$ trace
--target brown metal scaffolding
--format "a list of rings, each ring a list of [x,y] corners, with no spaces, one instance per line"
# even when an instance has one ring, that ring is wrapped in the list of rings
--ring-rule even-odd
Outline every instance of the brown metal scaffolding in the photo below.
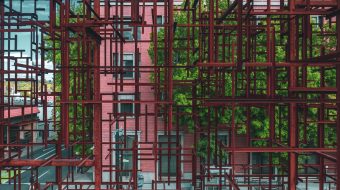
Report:
[[[340,119],[340,81],[340,0],[159,0],[0,0],[0,189],[220,189],[291,189],[340,189]]]

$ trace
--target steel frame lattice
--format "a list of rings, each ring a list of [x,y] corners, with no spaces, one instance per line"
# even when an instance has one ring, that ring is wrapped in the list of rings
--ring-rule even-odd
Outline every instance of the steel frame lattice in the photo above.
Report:
[[[317,179],[319,189],[340,189],[340,167],[337,161],[340,157],[340,116],[336,111],[340,109],[340,64],[340,0],[228,0],[224,2],[217,0],[184,0],[181,6],[176,6],[174,0],[81,0],[77,1],[69,0],[31,1],[0,0],[0,169],[1,183],[8,184],[14,189],[25,189],[22,176],[25,171],[34,174],[30,181],[32,189],[137,189],[141,164],[149,162],[155,168],[150,189],[165,189],[166,185],[173,184],[173,189],[182,189],[184,184],[190,184],[195,189],[288,189],[297,189],[298,184],[304,184],[307,190],[311,179]],[[130,67],[123,67],[123,57],[127,44],[135,55],[139,55],[141,43],[151,44],[153,65],[136,64]],[[176,160],[176,176],[164,176],[158,166],[163,150],[167,151],[167,158]],[[93,182],[81,182],[75,176],[76,168],[89,167],[94,170]],[[37,147],[54,147],[55,154],[45,159],[33,158],[33,153]],[[255,110],[260,110],[267,123],[261,126],[266,135],[260,136],[254,135],[256,116]],[[132,169],[125,169],[113,158],[121,156],[125,150],[132,154]],[[40,168],[53,167],[55,172],[54,178],[45,183],[39,181]],[[174,94],[186,87],[188,104],[177,103]],[[252,164],[252,153],[262,153],[268,157],[266,163]],[[119,104],[133,103],[134,114],[120,113]],[[206,158],[197,152],[200,139],[207,137]],[[174,77],[176,72],[192,72],[197,71],[196,78],[181,79]],[[168,137],[167,148],[161,147],[157,136],[161,130]],[[224,144],[214,137],[223,130],[228,132],[228,143]],[[138,39],[138,30],[152,31],[151,40]],[[180,133],[189,133],[193,136],[191,144],[184,144],[180,139]],[[128,88],[134,99],[130,100],[119,99],[119,94]],[[298,160],[303,157],[316,156],[316,163],[308,164]],[[11,120],[11,110],[19,110],[19,121],[14,124]],[[129,148],[127,143],[127,128],[133,132],[134,140]],[[190,118],[193,127],[179,124],[182,117]],[[129,71],[135,76],[133,80],[125,80],[120,76]],[[120,125],[124,140],[114,141],[115,137]],[[134,38],[127,41],[122,34],[130,29]],[[145,87],[152,88],[153,96],[142,96]],[[52,87],[48,86],[47,75],[54,75]],[[31,116],[37,106],[43,117]],[[161,13],[165,22],[161,25],[155,21]],[[24,34],[30,37],[28,46],[26,41],[18,40]],[[152,78],[146,82],[139,76],[144,73]],[[27,142],[21,141],[22,132],[30,137]],[[101,79],[108,75],[113,76],[111,83]],[[122,179],[124,171],[131,175],[127,181]],[[42,141],[33,140],[38,133],[42,134]],[[178,64],[178,52],[182,53],[180,57],[185,64]],[[31,3],[33,9],[25,10],[27,2]],[[134,63],[140,63],[140,56],[134,56]],[[104,85],[110,86],[111,91],[102,91]],[[211,185],[208,181],[216,178],[218,183]],[[23,104],[17,104],[14,99],[22,99]],[[137,138],[140,131],[146,134],[141,138]],[[11,135],[14,126],[21,126]],[[227,155],[228,162],[224,163],[222,157]],[[151,15],[153,21],[147,21],[147,15]],[[171,134],[176,137],[174,142],[170,140]],[[48,97],[52,97],[52,104],[48,103]],[[229,114],[227,121],[220,120]],[[129,21],[124,20],[124,16],[131,17]],[[161,27],[164,37],[158,33]],[[314,173],[302,172],[313,169]],[[183,175],[185,169],[191,174]],[[47,116],[51,108],[52,117]],[[107,107],[110,112],[103,114]],[[188,107],[189,113],[182,110]],[[42,17],[42,12],[49,16]],[[44,126],[38,129],[35,125]],[[110,175],[106,179],[104,173]]]

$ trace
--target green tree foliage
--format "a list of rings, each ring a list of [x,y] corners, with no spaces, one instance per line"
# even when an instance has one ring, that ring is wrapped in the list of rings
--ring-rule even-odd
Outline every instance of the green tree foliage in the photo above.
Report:
[[[182,68],[173,68],[173,80],[188,80],[196,83],[200,73],[203,79],[209,77],[207,74],[203,73],[194,65],[198,58],[198,53],[188,52],[185,49],[189,47],[193,49],[198,48],[200,38],[198,28],[181,27],[177,27],[174,34],[173,64]],[[249,109],[236,105],[234,118],[237,134],[245,134],[247,131],[247,122],[249,122],[250,133],[252,138],[261,140],[255,140],[251,142],[251,146],[258,147],[265,147],[269,145],[270,131],[269,127],[270,119],[267,111],[268,107],[250,107]],[[194,126],[192,115],[192,89],[186,86],[180,87],[176,86],[173,91],[173,95],[174,105],[180,107],[181,115],[179,119],[179,124],[183,129],[187,128],[192,130]],[[336,45],[336,41],[335,36],[326,37],[319,35],[321,31],[320,27],[314,17],[311,17],[312,27],[312,38],[306,43],[313,46],[307,57],[321,56],[321,47],[325,48],[325,53],[333,52]],[[208,126],[208,120],[214,121],[216,116],[219,124],[231,126],[232,118],[232,109],[229,107],[217,107],[217,113],[210,109],[210,115],[207,107],[198,107],[198,113],[199,127],[202,128]],[[276,141],[285,146],[288,146],[288,135],[289,129],[288,116],[288,106],[275,106],[274,111],[275,129],[274,133]],[[303,126],[303,117],[299,115],[298,119],[299,135],[299,139],[305,139],[305,141],[301,141],[299,146],[304,147],[317,147],[318,126],[317,122],[310,122],[307,126]],[[160,29],[157,33],[157,44],[151,43],[148,51],[153,63],[159,66],[164,66],[165,54],[164,44],[165,40],[165,29]],[[250,84],[250,89],[256,89],[249,92],[255,95],[262,96],[267,95],[267,71],[254,70],[250,72],[250,81],[255,81]],[[275,63],[287,62],[286,44],[288,43],[288,39],[287,35],[281,35],[280,32],[275,32]],[[275,96],[282,97],[287,97],[288,93],[288,81],[287,70],[283,69],[276,72],[276,87]],[[268,38],[266,31],[256,33],[257,52],[256,57],[256,62],[267,62],[268,59],[265,53],[259,53],[267,51],[266,46]],[[307,87],[320,87],[320,67],[307,67]],[[212,135],[209,143],[206,136],[200,139],[197,148],[198,155],[205,158],[207,157],[206,149],[209,145],[213,153],[216,149],[214,134]],[[335,128],[330,124],[325,124],[325,146],[334,147],[335,141]],[[192,24],[192,13],[181,12],[175,12],[174,20],[178,24]],[[325,68],[325,87],[335,87],[335,67]],[[231,96],[232,88],[232,76],[230,70],[225,69],[225,96]],[[313,108],[306,109],[308,121],[317,121],[319,113],[318,109]],[[288,157],[288,153],[276,153],[272,155],[272,162],[277,164],[281,161],[287,161]],[[280,27],[289,28],[286,22],[283,27],[276,16],[271,16],[271,25],[276,31],[280,31]],[[236,83],[241,86],[246,84],[245,80],[246,74],[245,72],[238,72],[236,78]],[[164,79],[164,70],[160,70],[161,74],[151,76],[152,81],[159,79],[163,85]],[[323,32],[334,32],[335,28],[333,24],[328,26],[323,26]],[[220,10],[224,10],[229,6],[227,1],[219,1],[219,6]],[[215,97],[215,90],[212,86],[209,93],[203,98]],[[197,82],[196,89],[196,93],[201,95],[204,89]],[[308,99],[316,99],[320,98],[320,94],[308,94]],[[256,23],[260,26],[267,26],[265,15],[263,20]],[[299,156],[299,163],[303,162],[310,157],[309,156]],[[245,96],[245,90],[237,90],[237,96]],[[208,1],[202,1],[203,9],[207,11]],[[230,43],[236,43],[236,38],[231,36]],[[301,47],[298,52],[299,54],[299,59],[302,59]],[[334,95],[326,95],[326,98],[335,98]],[[246,121],[247,112],[250,116],[250,121]],[[189,40],[182,40],[187,38],[187,34],[193,38]],[[335,121],[335,118],[329,117],[324,119]],[[297,40],[300,47],[302,39],[301,37]],[[230,24],[236,24],[232,21],[224,21]],[[157,60],[155,60],[155,46],[157,53]],[[297,73],[301,76],[301,67]],[[150,39],[153,39],[155,34],[151,34]],[[299,85],[301,85],[301,78],[299,78]],[[227,56],[233,59],[226,51]],[[298,19],[301,24],[302,17]],[[219,38],[219,43],[224,39]],[[303,109],[298,111],[303,114]],[[219,52],[219,56],[222,56],[222,52]]]
[[[83,48],[83,41],[74,39],[79,39],[78,33],[69,32],[69,39],[73,39],[68,43],[69,51],[69,91],[73,94],[78,94],[75,96],[69,96],[70,100],[85,100],[87,95],[78,93],[81,91],[85,91],[88,86],[87,74],[76,68],[84,67],[86,60],[85,51]],[[85,135],[92,131],[91,112],[90,114],[91,108],[82,104],[70,104],[69,109],[69,133],[70,133],[69,137],[71,142],[90,141],[91,135]],[[45,46],[49,49],[55,49],[55,51],[50,50],[45,53],[45,60],[55,63],[55,67],[60,70],[62,59],[61,50],[61,43],[60,39],[52,39],[46,35],[45,40]],[[86,144],[87,145],[75,144],[73,147],[73,154],[84,157],[92,154],[92,145]],[[79,21],[84,12],[84,7],[83,6],[75,5],[71,7],[72,12],[80,16],[77,18],[70,18],[70,23],[80,22]],[[59,72],[54,73],[54,87],[56,92],[61,92],[63,75]],[[60,105],[60,97],[56,98],[55,112],[57,121],[60,121],[61,114]],[[60,26],[60,18],[57,14],[56,21],[56,25]],[[60,33],[56,31],[56,36],[60,36]],[[56,129],[61,129],[58,125]],[[85,136],[85,139],[82,137]]]

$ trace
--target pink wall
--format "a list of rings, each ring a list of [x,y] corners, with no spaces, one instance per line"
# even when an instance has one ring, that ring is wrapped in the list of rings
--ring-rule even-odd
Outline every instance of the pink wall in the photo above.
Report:
[[[111,73],[106,75],[102,74],[101,77],[101,93],[112,93],[117,91],[114,85],[110,85],[107,83],[113,83],[115,79]],[[151,60],[148,54],[149,42],[138,42],[137,46],[141,55],[141,66],[152,66]],[[101,66],[110,65],[110,45],[109,40],[106,40],[106,46],[103,40],[101,47]],[[151,86],[141,86],[140,88],[141,100],[155,100],[154,92]],[[102,134],[103,142],[109,142],[110,136],[110,132],[116,128],[116,124],[114,122],[110,131],[109,122],[105,121],[102,124]],[[147,127],[148,131],[147,138],[148,142],[154,142],[154,132],[155,120],[153,115],[148,117]],[[147,171],[154,172],[155,164],[154,160],[142,160],[140,163],[140,168],[143,172]],[[109,119],[109,113],[112,113],[113,108],[112,103],[102,103],[102,119],[107,120]],[[141,116],[139,119],[140,132],[140,142],[145,142],[146,129],[145,116]],[[185,134],[183,138],[183,146],[191,149],[193,142],[193,134]],[[145,24],[152,24],[152,16],[151,11],[154,6],[145,6]],[[123,45],[123,53],[135,53],[135,42],[128,42]],[[191,157],[185,156],[181,158],[186,162],[183,164],[184,172],[190,172],[192,169]],[[120,93],[135,93],[135,85],[130,86],[124,85],[122,91],[118,85],[117,92]],[[150,35],[152,31],[152,27],[144,27],[144,31],[141,35],[141,40],[150,40]],[[141,106],[141,113],[145,114],[145,106],[147,105],[148,109],[148,113],[154,113],[154,103],[143,103]],[[127,131],[135,131],[135,118],[129,118],[127,121]],[[142,83],[150,83],[150,73],[142,72],[139,82]],[[240,163],[247,163],[248,159],[246,155],[241,154],[236,156],[236,160],[240,161]],[[158,131],[164,130],[164,123],[162,118],[157,118]],[[124,16],[131,17],[130,6],[123,6]],[[150,154],[147,156],[142,156],[142,158],[153,158],[152,152],[149,150],[141,150],[140,154]],[[157,15],[164,15],[164,6],[157,6]],[[108,145],[103,145],[103,159],[110,153],[107,151],[109,147]],[[112,95],[103,95],[102,100],[113,100]],[[141,144],[140,148],[149,148],[153,146],[150,144]],[[111,7],[111,15],[120,15],[115,13],[115,7]],[[131,80],[124,80],[124,83],[135,83],[135,79]],[[238,143],[241,143],[245,142],[243,138],[238,138]],[[123,122],[119,122],[119,128],[123,128],[124,124]],[[109,159],[103,160],[105,164],[109,164]],[[115,50],[115,44],[112,44],[113,53]],[[118,43],[118,52],[120,52],[120,44]],[[141,16],[144,10],[140,9],[140,14]],[[199,166],[197,166],[197,171],[199,171]],[[119,6],[118,12],[120,12],[120,8]],[[105,53],[105,46],[107,48]],[[106,64],[104,57],[106,57]],[[182,153],[189,153],[187,151]]]
[[[101,93],[111,93],[115,92],[122,93],[135,93],[135,86],[123,86],[122,91],[119,85],[117,92],[114,86],[107,84],[114,82],[115,78],[112,74],[101,75]],[[146,125],[145,116],[139,117],[140,137],[140,141],[145,142],[146,126],[147,124],[148,131],[147,138],[148,142],[154,142],[154,132],[155,120],[153,116],[149,116]],[[137,47],[141,55],[141,66],[152,66],[151,60],[148,54],[149,42],[138,42]],[[139,90],[141,95],[140,100],[152,101],[155,100],[154,92],[151,86],[140,86]],[[102,41],[101,50],[101,66],[105,65],[103,57],[106,57],[106,65],[110,65],[110,44],[108,39],[106,42],[106,54],[105,51],[105,43]],[[102,122],[102,137],[104,142],[109,142],[110,136],[109,122]],[[102,119],[107,120],[110,118],[108,113],[112,113],[113,107],[111,103],[104,103],[102,109]],[[149,161],[141,161],[140,170],[154,172],[154,160]],[[135,54],[135,42],[128,42],[123,45],[123,53],[131,53]],[[154,6],[147,6],[145,9],[145,20],[146,24],[152,24],[152,16],[151,11]],[[144,31],[141,35],[141,40],[150,40],[150,35],[152,31],[152,27],[144,27]],[[154,113],[154,103],[141,103],[141,113],[145,114],[145,106],[147,106],[148,112]],[[135,123],[135,118],[127,118],[127,131],[134,131],[136,126]],[[150,73],[141,72],[139,82],[142,83],[150,83]],[[164,129],[164,123],[162,118],[157,118],[158,131]],[[123,6],[124,16],[131,17],[130,6]],[[164,10],[163,6],[158,6],[157,11],[157,15],[163,15]],[[108,152],[106,151],[110,146],[103,146],[103,159],[107,156]],[[113,100],[112,95],[105,95],[107,96],[102,96],[103,100]],[[134,83],[136,79],[126,79],[123,83]],[[111,11],[112,15],[115,15],[115,7],[111,7]],[[124,128],[124,123],[119,121],[119,128]],[[151,147],[151,145],[141,144],[141,148]],[[111,126],[113,131],[116,127],[116,123]],[[115,52],[115,44],[112,44],[113,52]],[[139,153],[152,153],[149,151],[142,151]],[[118,54],[120,51],[120,44],[118,43]],[[104,160],[104,164],[108,164],[108,159]],[[152,158],[152,156],[142,156],[146,158]],[[140,16],[142,13],[142,9],[140,9]]]

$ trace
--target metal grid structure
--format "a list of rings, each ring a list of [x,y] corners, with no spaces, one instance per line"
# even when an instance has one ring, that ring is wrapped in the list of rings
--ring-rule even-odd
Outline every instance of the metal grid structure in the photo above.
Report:
[[[340,53],[340,4],[340,0],[239,0],[222,2],[218,0],[185,0],[181,6],[175,6],[173,0],[165,0],[161,2],[154,0],[132,1],[93,0],[73,1],[69,0],[29,1],[0,0],[0,169],[2,186],[11,189],[27,189],[27,183],[34,189],[137,189],[140,167],[145,161],[153,163],[154,171],[151,189],[167,189],[166,184],[174,184],[173,189],[183,189],[183,184],[190,184],[195,189],[297,189],[298,183],[307,189],[311,179],[317,180],[318,189],[339,189],[340,167],[337,161],[340,157],[339,140],[340,117],[336,111],[339,107]],[[123,58],[126,44],[130,44],[135,55],[140,54],[139,43],[152,43],[153,65],[149,66],[141,64],[124,67]],[[161,174],[158,164],[163,155],[176,160],[176,177]],[[86,182],[77,180],[75,170],[86,167],[93,169],[93,180]],[[126,170],[117,158],[125,151],[131,152],[132,168]],[[38,147],[55,149],[55,153],[48,158],[34,157],[34,151]],[[43,184],[40,180],[41,168],[53,168],[55,175]],[[174,94],[186,88],[188,104],[177,103]],[[120,99],[118,93],[131,86],[132,100]],[[261,153],[267,162],[253,164],[250,157],[254,153]],[[148,30],[152,31],[151,40],[138,39],[138,30]],[[207,138],[206,157],[199,153],[198,146],[202,138]],[[193,135],[192,144],[185,144],[179,139],[182,132]],[[134,103],[132,115],[121,111],[120,104]],[[157,138],[161,126],[167,139],[165,149]],[[222,131],[227,131],[229,139],[226,144],[215,138]],[[153,98],[143,96],[141,92],[146,86],[153,89]],[[131,146],[127,143],[127,128],[132,128],[134,139]],[[11,110],[19,109],[19,122],[12,123]],[[302,163],[298,158],[316,156],[316,163]],[[134,34],[132,40],[125,40],[123,31],[130,31]],[[131,71],[135,77],[131,80],[124,80],[121,76]],[[103,84],[101,78],[111,74],[113,78],[110,83]],[[102,93],[102,85],[111,85],[114,91]],[[265,120],[259,130],[254,124],[260,116]],[[180,118],[188,118],[193,127],[181,124]],[[176,72],[189,73],[187,78],[176,78]],[[145,73],[152,78],[145,83],[139,76]],[[156,21],[159,14],[164,16],[164,24],[160,25]],[[35,107],[39,108],[42,116],[37,118],[33,113]],[[53,75],[52,86],[48,87],[47,75]],[[256,136],[254,129],[266,132],[264,136]],[[110,114],[102,115],[104,107],[110,107]],[[26,183],[23,176],[28,173],[32,178]],[[184,176],[183,163],[191,175]],[[121,176],[127,171],[130,177],[125,181]],[[152,22],[146,22],[145,15],[151,15]],[[134,56],[134,63],[140,63],[140,57]],[[147,134],[138,139],[139,130]],[[41,134],[41,141],[34,140],[37,134]],[[162,28],[163,36],[159,37],[158,28]],[[217,178],[216,185],[208,182]],[[241,157],[246,159],[246,163],[238,161]],[[131,19],[127,21],[124,17],[127,13]],[[238,139],[242,132],[242,146]],[[27,3],[31,4],[32,9],[27,10]],[[34,123],[43,127],[34,129]],[[19,39],[24,35],[29,37],[25,40]],[[52,103],[48,103],[48,97],[52,97]],[[110,176],[104,179],[105,171]],[[22,135],[29,137],[22,141]],[[129,30],[123,27],[129,24]],[[227,155],[227,161],[221,159]],[[188,76],[195,72],[195,77]],[[146,9],[147,4],[153,8]],[[221,121],[226,115],[228,119]]]

